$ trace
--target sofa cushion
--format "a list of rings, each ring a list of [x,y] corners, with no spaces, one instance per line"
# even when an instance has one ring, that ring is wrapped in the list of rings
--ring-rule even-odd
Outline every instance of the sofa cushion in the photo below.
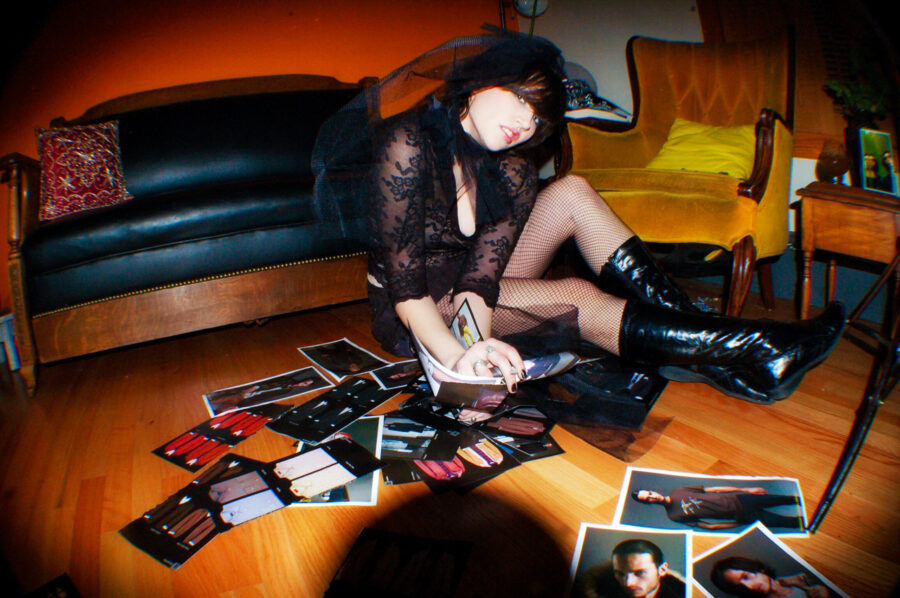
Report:
[[[50,220],[76,212],[115,204],[132,198],[125,187],[120,156],[118,126],[117,122],[104,122],[97,124],[36,130],[38,152],[41,162],[41,200],[39,216],[42,221]]]
[[[254,185],[139,199],[113,208],[88,212],[45,224],[27,239],[23,247],[32,313],[37,314],[101,298],[248,269],[363,251],[362,220],[355,222],[356,229],[335,219],[322,219],[313,201],[312,181],[294,181]]]

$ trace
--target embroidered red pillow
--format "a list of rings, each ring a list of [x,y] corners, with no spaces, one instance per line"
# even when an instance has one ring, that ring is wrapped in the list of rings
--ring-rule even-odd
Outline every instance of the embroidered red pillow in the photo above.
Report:
[[[40,220],[49,220],[74,212],[112,205],[133,198],[126,190],[121,162],[117,121],[97,124],[62,128],[37,129],[38,147],[42,168]]]

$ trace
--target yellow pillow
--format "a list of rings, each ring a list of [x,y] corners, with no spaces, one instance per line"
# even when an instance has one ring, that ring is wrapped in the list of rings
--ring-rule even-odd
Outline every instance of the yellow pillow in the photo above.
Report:
[[[748,178],[752,169],[755,150],[755,125],[744,125],[724,127],[718,127],[676,118],[670,130],[667,140],[656,157],[652,159],[646,168],[668,170],[683,170],[700,172],[721,173],[743,180]]]

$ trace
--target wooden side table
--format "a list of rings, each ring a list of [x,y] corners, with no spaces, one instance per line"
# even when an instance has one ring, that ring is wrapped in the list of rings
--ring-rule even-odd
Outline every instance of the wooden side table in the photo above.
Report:
[[[897,304],[900,293],[896,287],[885,310],[884,321],[880,331],[858,320],[861,313],[897,270],[900,259],[900,199],[890,195],[846,186],[816,182],[796,192],[801,196],[801,213],[803,264],[801,287],[801,317],[808,317],[810,294],[810,268],[814,252],[818,249],[871,260],[886,264],[881,274],[848,315],[848,327],[866,334],[874,343],[874,363],[865,391],[843,450],[827,487],[808,526],[809,531],[815,532],[835,499],[860,451],[878,410],[900,379],[900,311]],[[826,302],[834,298],[836,262],[830,259],[826,279]]]
[[[800,309],[802,318],[808,318],[811,286],[810,274],[813,255],[817,249],[888,264],[892,262],[897,252],[900,235],[900,199],[887,194],[868,191],[860,188],[816,182],[796,192],[802,198],[801,209],[801,223],[803,260]],[[826,302],[833,300],[836,280],[836,260],[830,260],[827,267],[826,286]]]

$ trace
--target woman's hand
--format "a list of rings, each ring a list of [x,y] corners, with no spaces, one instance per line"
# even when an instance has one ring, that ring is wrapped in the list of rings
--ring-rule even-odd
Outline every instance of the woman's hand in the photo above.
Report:
[[[502,376],[510,393],[515,393],[517,389],[517,383],[524,375],[524,363],[517,350],[510,345],[494,338],[489,339],[475,343],[453,364],[452,369],[458,373],[466,375],[493,376],[499,372]]]

